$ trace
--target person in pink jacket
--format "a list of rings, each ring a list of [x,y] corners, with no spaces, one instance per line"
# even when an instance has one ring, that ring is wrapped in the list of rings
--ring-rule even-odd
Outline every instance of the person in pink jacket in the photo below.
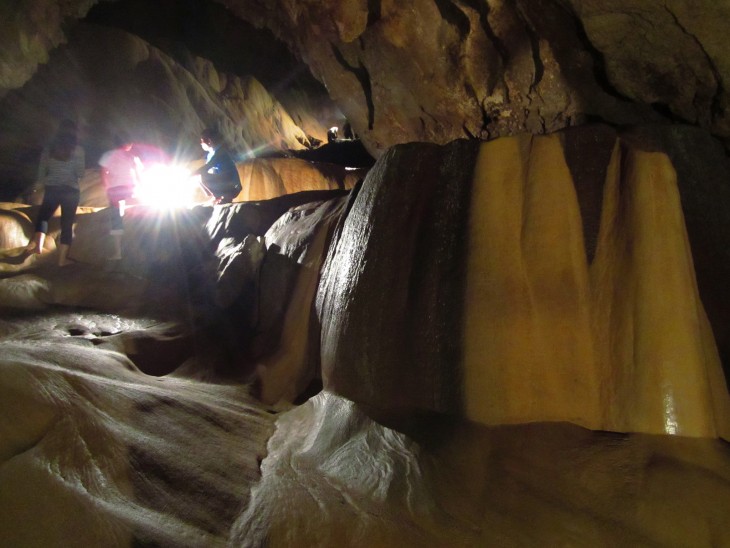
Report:
[[[126,133],[120,132],[115,137],[115,148],[103,154],[98,162],[102,169],[102,181],[105,187],[109,204],[111,227],[110,234],[112,238],[113,250],[109,260],[120,260],[122,256],[123,217],[127,203],[133,196],[138,183],[141,164],[140,160],[134,149],[133,141]]]

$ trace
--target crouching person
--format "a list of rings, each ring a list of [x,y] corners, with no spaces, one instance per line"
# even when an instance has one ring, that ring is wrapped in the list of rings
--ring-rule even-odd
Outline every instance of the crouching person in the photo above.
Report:
[[[229,204],[241,191],[240,177],[235,163],[220,134],[215,129],[206,129],[202,132],[200,142],[202,147],[207,153],[206,163],[192,174],[201,176],[201,185],[206,193],[210,198],[210,204]]]

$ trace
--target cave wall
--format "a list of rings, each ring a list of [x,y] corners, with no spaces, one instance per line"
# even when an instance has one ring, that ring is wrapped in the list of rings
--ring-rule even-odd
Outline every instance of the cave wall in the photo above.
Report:
[[[256,66],[218,65],[238,69],[239,73],[226,72],[210,60],[193,54],[184,44],[155,35],[151,36],[160,47],[122,28],[105,26],[103,18],[90,17],[82,21],[68,18],[64,24],[61,43],[48,51],[41,64],[23,78],[10,79],[0,98],[0,188],[3,200],[12,200],[34,181],[41,147],[47,142],[62,118],[72,118],[80,127],[80,138],[86,152],[88,167],[95,167],[100,154],[113,146],[113,135],[120,130],[126,130],[134,139],[154,144],[185,161],[204,156],[198,142],[200,129],[210,126],[217,127],[242,161],[255,155],[263,156],[311,147],[326,140],[327,125],[320,115],[336,109],[323,91],[304,88],[297,83],[303,79],[292,72],[288,81],[275,79],[276,70],[261,73],[269,80],[266,86],[245,69],[257,70]],[[238,27],[226,27],[227,32],[245,41],[245,22]],[[293,57],[278,56],[284,66],[278,70],[303,71],[291,67]],[[135,17],[148,17],[154,27],[154,14],[141,10]],[[5,24],[23,25],[25,20],[17,15]],[[28,18],[43,7],[41,3],[28,8]],[[274,91],[287,102],[285,107],[275,96]],[[8,73],[16,74],[12,66],[5,66]],[[263,55],[259,65],[266,65]],[[25,31],[34,32],[30,26]]]
[[[72,254],[80,264],[57,269],[53,252],[0,277],[0,484],[0,545],[66,545],[70,537],[86,545],[385,546],[570,544],[715,546],[728,544],[730,454],[724,431],[727,396],[695,281],[713,261],[693,265],[688,246],[704,235],[697,217],[717,214],[701,197],[680,205],[681,180],[709,175],[680,160],[712,159],[724,177],[721,149],[702,157],[692,148],[706,145],[692,132],[679,136],[674,128],[661,138],[599,126],[575,128],[547,136],[519,135],[486,142],[414,143],[392,147],[354,190],[302,192],[264,201],[171,212],[135,206],[126,215],[125,256],[117,265],[104,261],[108,210],[80,212]],[[32,227],[27,206],[0,205],[0,233],[8,246],[23,246]],[[321,360],[326,390],[296,406],[315,377]],[[565,421],[622,431],[591,430]],[[15,258],[2,248],[2,266]]]
[[[262,29],[269,29],[295,52],[327,89],[371,152],[380,154],[394,144],[417,141],[445,143],[460,137],[487,139],[508,135],[549,133],[597,119],[614,126],[662,127],[685,137],[663,142],[677,171],[683,211],[690,228],[694,262],[700,265],[697,281],[723,357],[727,363],[728,329],[723,327],[730,298],[721,288],[730,263],[724,236],[728,224],[721,144],[726,136],[724,79],[728,69],[721,47],[724,6],[674,1],[658,6],[648,2],[552,1],[503,3],[499,2],[413,0],[405,3],[350,1],[279,3],[239,0],[224,3],[229,12]],[[306,134],[256,80],[228,76],[205,59],[192,57],[182,66],[137,37],[118,30],[96,31],[88,24],[74,25],[94,7],[92,2],[51,3],[22,1],[4,19],[3,49],[1,81],[6,125],[2,134],[13,153],[3,159],[8,174],[29,178],[42,138],[62,108],[44,109],[50,88],[58,92],[53,101],[100,106],[88,115],[92,148],[107,146],[97,139],[101,120],[119,120],[130,108],[110,112],[103,107],[109,98],[140,109],[146,120],[157,121],[163,135],[194,133],[209,120],[223,118],[228,137],[246,149],[273,142],[279,148],[301,146]],[[597,215],[582,215],[588,260],[594,256]],[[586,167],[579,174],[569,161],[576,186],[589,188],[584,179],[597,176]],[[68,67],[86,57],[85,71],[68,71]],[[88,37],[75,55],[70,54],[78,35]],[[127,76],[104,81],[103,73],[116,74],[128,67]],[[152,101],[136,102],[153,83]],[[581,207],[600,208],[596,193]],[[16,123],[28,132],[5,130]],[[117,63],[104,63],[114,49]],[[69,46],[52,49],[70,39]],[[54,55],[64,61],[48,62]]]

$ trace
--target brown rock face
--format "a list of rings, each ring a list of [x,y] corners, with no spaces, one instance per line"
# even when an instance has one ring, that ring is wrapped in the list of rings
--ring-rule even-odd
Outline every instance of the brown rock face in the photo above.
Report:
[[[298,3],[296,8],[278,9],[278,5],[256,10],[233,7],[241,17],[254,17],[294,45],[322,81],[372,151],[382,151],[392,144],[420,140],[444,143],[456,138],[475,136],[481,139],[524,132],[544,133],[597,118],[616,124],[680,120],[703,127],[725,140],[729,136],[725,106],[729,98],[723,82],[729,78],[730,65],[722,47],[728,7],[717,3],[689,3],[679,0],[659,5],[654,2],[572,0],[566,3],[551,0],[506,2],[495,1],[367,3],[357,0]]]
[[[265,404],[288,403],[296,401],[314,380],[320,378],[319,341],[320,327],[313,309],[321,269],[334,231],[344,212],[348,201],[346,197],[321,203],[312,203],[291,210],[280,218],[267,232],[265,239],[268,252],[261,269],[261,310],[255,338],[252,344],[257,365],[258,395]]]
[[[259,27],[266,27],[292,48],[321,82],[373,154],[379,154],[393,144],[415,141],[448,142],[454,139],[473,136],[482,139],[518,133],[546,133],[597,118],[614,124],[681,121],[702,127],[724,140],[730,135],[727,113],[728,94],[725,83],[730,73],[730,63],[724,49],[727,8],[723,3],[676,0],[660,5],[650,1],[544,0],[507,3],[494,1],[434,2],[418,0],[397,3],[333,0],[291,3],[238,0],[225,3],[231,13]],[[51,50],[66,39],[61,27],[84,17],[95,2],[76,0],[61,6],[25,1],[16,7],[21,17],[3,17],[0,89],[6,92],[24,84],[47,59]],[[291,107],[295,119],[313,136],[311,110]],[[199,20],[188,23],[193,29],[214,11],[198,1]],[[287,106],[296,93],[280,95]],[[240,44],[224,36],[221,43]]]
[[[242,183],[242,190],[237,200],[246,201],[265,200],[296,193],[314,190],[350,190],[358,180],[364,178],[368,169],[360,169],[348,170],[345,167],[331,164],[316,164],[293,158],[291,159],[258,159],[239,165],[239,172]]]
[[[38,207],[0,204],[0,546],[223,546],[730,546],[730,450],[730,407],[726,382],[730,355],[730,220],[727,22],[729,3],[715,0],[213,0],[0,0],[0,199],[13,199],[34,178],[37,155],[62,116],[78,118],[90,166],[82,186],[84,203],[104,207],[94,163],[119,126],[183,156],[201,156],[196,138],[202,126],[217,125],[239,153],[268,151],[238,167],[245,180],[240,203],[171,213],[134,205],[127,213],[123,261],[107,263],[107,210],[79,210],[71,266],[56,268],[58,218],[52,219],[44,255],[22,255]],[[345,196],[362,174],[274,156],[324,140],[330,121],[346,119],[378,162],[361,186]],[[282,72],[252,70],[267,64],[231,16],[275,33],[325,87],[332,100],[295,85],[299,62]],[[187,40],[211,22],[206,52]],[[316,387],[320,364],[325,391],[294,407]]]
[[[618,133],[604,126],[574,129],[549,136],[520,135],[486,142],[457,141],[449,145],[409,144],[388,150],[357,190],[300,192],[265,201],[169,212],[134,206],[125,217],[124,259],[111,265],[104,260],[107,210],[80,211],[71,257],[83,262],[59,269],[52,250],[0,278],[0,545],[62,545],[72,538],[85,545],[439,546],[527,546],[581,542],[593,545],[678,544],[710,546],[727,544],[729,456],[724,432],[727,395],[700,298],[711,301],[716,281],[697,260],[698,292],[688,244],[707,234],[698,218],[724,210],[723,203],[678,200],[685,185],[712,190],[719,180],[686,162],[693,147],[706,148],[723,180],[725,165],[696,135],[647,130]],[[25,243],[34,208],[6,205],[1,219],[8,243]],[[321,358],[327,390],[282,414],[316,376]],[[702,253],[712,256],[720,239],[703,238]],[[605,432],[606,428],[654,433]],[[251,394],[280,405],[268,407]]]

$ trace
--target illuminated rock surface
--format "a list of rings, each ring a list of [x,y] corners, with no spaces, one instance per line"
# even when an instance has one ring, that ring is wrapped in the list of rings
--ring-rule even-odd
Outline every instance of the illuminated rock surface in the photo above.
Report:
[[[398,424],[398,432],[374,422],[354,403],[326,392],[279,418],[262,467],[262,480],[252,489],[250,505],[233,527],[232,546],[255,546],[267,543],[272,546],[439,546],[632,545],[656,544],[661,545],[714,546],[730,543],[730,534],[725,517],[730,506],[730,454],[726,443],[716,440],[591,432],[568,424],[538,424],[489,428],[429,419],[420,423]]]
[[[430,2],[176,0],[19,0],[0,3],[0,200],[16,200],[34,179],[38,154],[62,116],[78,119],[89,165],[72,253],[78,263],[61,269],[56,266],[57,217],[43,256],[22,255],[38,205],[2,204],[0,213],[0,546],[347,546],[730,545],[730,461],[726,387],[720,364],[730,365],[730,188],[727,184],[728,102],[727,5],[715,1],[581,0]],[[196,137],[205,125],[217,125],[238,152],[247,203],[166,214],[140,205],[127,211],[124,260],[106,262],[108,216],[94,164],[118,126],[167,149],[186,163],[202,156]],[[361,173],[284,158],[326,139],[325,130],[347,119],[369,153],[383,158],[359,188]]]
[[[280,218],[266,234],[267,259],[261,267],[261,296],[267,307],[261,309],[258,333],[253,343],[255,349],[259,349],[260,357],[257,362],[258,395],[263,402],[273,404],[281,401],[292,402],[305,392],[311,382],[320,377],[319,369],[318,342],[320,327],[313,310],[321,266],[326,256],[333,232],[347,204],[346,197],[322,204],[316,203],[294,209]]]
[[[257,159],[240,165],[239,172],[242,183],[242,190],[237,199],[242,201],[257,200],[264,200],[298,192],[314,190],[322,190],[351,189],[357,181],[365,177],[368,169],[349,169],[335,164],[315,163],[293,159]]]
[[[325,387],[386,414],[442,411],[489,425],[539,421],[569,421],[589,428],[616,431],[730,437],[730,402],[715,341],[699,297],[674,171],[667,155],[636,149],[615,136],[598,190],[602,194],[593,261],[587,259],[580,205],[560,135],[511,137],[487,143],[457,142],[444,148],[409,145],[392,149],[370,174],[349,215],[323,280],[319,306],[323,317],[322,353]],[[397,179],[399,188],[387,183]]]
[[[240,488],[258,477],[258,460],[265,454],[265,442],[272,429],[272,418],[247,393],[246,387],[212,385],[183,379],[150,377],[140,372],[122,353],[103,350],[104,337],[130,329],[156,330],[153,323],[81,313],[74,317],[74,332],[63,324],[71,320],[68,314],[45,319],[59,322],[54,326],[38,320],[31,322],[34,328],[45,327],[43,339],[4,333],[0,369],[2,400],[2,434],[0,476],[0,542],[6,546],[128,546],[136,542],[150,541],[167,545],[194,546],[223,544],[238,507],[246,503],[247,491]],[[88,327],[82,335],[78,326]]]

